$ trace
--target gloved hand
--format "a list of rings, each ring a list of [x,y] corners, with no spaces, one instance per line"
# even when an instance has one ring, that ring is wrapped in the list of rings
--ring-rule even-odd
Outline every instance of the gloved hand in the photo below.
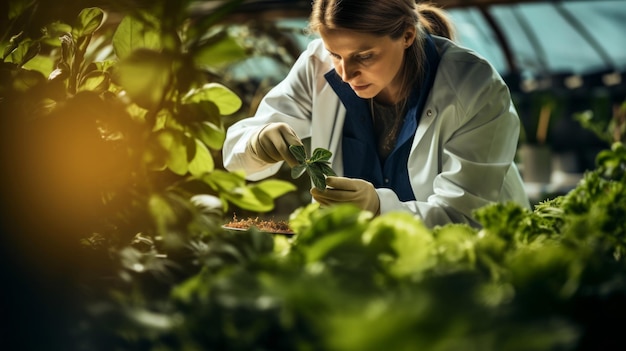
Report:
[[[348,203],[352,203],[363,209],[378,215],[380,211],[380,201],[377,192],[372,184],[362,179],[355,179],[343,177],[330,176],[326,178],[327,189],[321,190],[314,187],[310,192],[314,199],[322,206],[329,206],[335,204]]]
[[[299,163],[289,150],[289,145],[303,145],[293,129],[286,123],[282,122],[275,122],[268,124],[250,138],[247,145],[247,150],[263,161],[270,163],[274,163],[285,160],[290,167],[293,167]]]

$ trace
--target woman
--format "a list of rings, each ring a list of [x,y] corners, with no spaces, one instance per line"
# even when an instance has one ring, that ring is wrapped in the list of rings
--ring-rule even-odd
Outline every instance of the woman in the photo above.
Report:
[[[409,211],[420,217],[428,227],[460,222],[478,226],[471,214],[474,210],[490,203],[512,201],[530,207],[518,170],[513,162],[519,135],[519,119],[512,103],[507,86],[491,65],[475,53],[454,44],[452,40],[453,28],[443,11],[430,5],[416,5],[414,0],[315,0],[310,20],[310,29],[322,37],[312,41],[294,65],[287,77],[266,95],[254,117],[241,120],[229,128],[223,150],[225,167],[229,170],[244,170],[249,180],[258,180],[275,174],[285,160],[291,167],[297,163],[287,147],[310,138],[310,150],[320,147],[333,151],[332,167],[339,176],[327,177],[327,190],[310,189],[313,198],[323,206],[350,202],[376,214],[398,211]]]

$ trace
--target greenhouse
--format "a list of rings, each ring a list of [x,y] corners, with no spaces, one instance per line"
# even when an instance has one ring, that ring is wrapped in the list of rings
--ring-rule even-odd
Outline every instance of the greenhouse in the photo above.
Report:
[[[626,0],[440,0],[416,3],[440,8],[455,28],[449,40],[438,34],[442,28],[404,29],[398,37],[331,26],[331,13],[317,23],[312,13],[326,6],[350,13],[346,21],[363,14],[357,1],[243,0],[103,0],[77,1],[9,0],[2,4],[0,81],[2,204],[0,247],[0,308],[5,321],[0,338],[2,350],[259,350],[597,351],[622,349],[621,333],[626,321],[626,155]],[[378,90],[377,72],[405,72],[405,55],[415,42],[424,45],[420,82],[407,89],[399,73]],[[359,148],[357,112],[364,112],[375,143],[395,132],[390,150],[374,143],[372,156]],[[362,1],[369,5],[412,4],[412,0]],[[315,118],[344,123],[336,134]],[[393,128],[375,118],[383,112],[399,121]],[[333,111],[344,119],[319,118],[319,112]],[[367,48],[349,52],[343,48],[369,41]],[[256,129],[253,120],[266,114],[268,123]],[[444,107],[434,108],[439,95],[449,99]],[[458,54],[454,65],[442,48]],[[499,143],[484,156],[476,150]],[[469,182],[455,174],[464,168]],[[383,46],[393,54],[375,51]]]

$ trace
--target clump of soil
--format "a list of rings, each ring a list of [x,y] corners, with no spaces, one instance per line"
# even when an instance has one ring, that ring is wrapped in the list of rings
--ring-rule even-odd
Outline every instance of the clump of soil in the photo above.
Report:
[[[272,219],[260,219],[259,217],[243,219],[237,219],[236,215],[235,213],[232,220],[224,225],[224,226],[228,228],[245,229],[249,229],[255,226],[258,230],[274,233],[289,234],[293,234],[293,231],[289,227],[288,222],[281,220],[277,221]]]

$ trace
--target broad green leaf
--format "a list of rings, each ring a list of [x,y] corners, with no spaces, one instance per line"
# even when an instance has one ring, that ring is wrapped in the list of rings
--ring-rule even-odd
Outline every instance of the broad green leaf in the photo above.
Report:
[[[304,146],[300,145],[289,145],[289,150],[299,163],[303,163],[306,161],[307,157],[306,152]]]
[[[82,9],[78,16],[77,21],[72,32],[73,36],[77,38],[89,35],[96,31],[100,27],[104,20],[105,14],[101,9],[96,7]]]
[[[336,176],[336,174],[334,170],[332,169],[328,163],[318,163],[321,168],[323,174],[327,176]]]
[[[166,232],[167,228],[175,223],[177,219],[176,212],[170,204],[165,197],[159,194],[151,194],[148,203],[148,209],[151,216],[159,232],[162,233]]]
[[[19,69],[15,75],[12,80],[12,87],[15,91],[24,92],[36,86],[47,83],[46,77],[39,73],[41,72],[22,69]]]
[[[315,187],[321,190],[323,190],[326,188],[326,184],[324,172],[320,165],[316,163],[309,164],[308,171],[308,172]]]
[[[51,23],[44,27],[44,30],[47,35],[51,37],[58,37],[64,34],[72,32],[72,26],[66,23],[58,21],[56,21]]]
[[[266,212],[271,211],[274,207],[273,199],[266,193],[258,189],[245,187],[234,188],[231,192],[222,192],[221,195],[223,197],[228,201],[243,209],[258,212]]]
[[[27,62],[22,66],[24,69],[36,71],[41,73],[47,77],[51,74],[54,69],[54,62],[52,58],[48,56],[41,55],[37,55]]]
[[[182,120],[185,124],[188,123],[194,124],[202,122],[207,122],[220,127],[217,129],[223,129],[223,117],[220,113],[219,109],[215,103],[211,101],[200,101],[202,102],[181,104],[180,111],[178,119]]]
[[[147,109],[152,109],[158,107],[168,87],[170,81],[171,69],[171,63],[170,59],[155,51],[141,49],[134,52],[119,63],[115,72],[115,80],[126,92],[136,104]]]
[[[210,40],[196,51],[193,56],[196,66],[214,70],[216,69],[220,69],[228,65],[244,59],[248,57],[248,55],[244,48],[235,40],[231,37],[227,35],[219,37],[217,41]]]
[[[171,130],[162,130],[157,133],[157,142],[167,153],[167,167],[176,174],[183,175],[187,173],[188,169],[188,147],[186,143],[186,139],[182,132]]]
[[[110,76],[107,72],[97,71],[91,71],[86,75],[82,78],[77,91],[92,91],[100,93],[108,90],[110,83]]]
[[[195,154],[193,158],[189,163],[188,168],[189,172],[194,176],[199,177],[214,170],[214,161],[212,156],[210,152],[203,143],[202,144],[199,140],[195,140],[195,148],[196,146]]]
[[[208,184],[218,191],[233,191],[233,189],[244,186],[246,182],[243,172],[228,172],[221,170],[217,169],[212,172],[203,178],[204,182]]]
[[[124,59],[131,55],[135,50],[142,49],[146,49],[158,51],[162,48],[162,44],[160,34],[158,30],[154,28],[146,26],[145,23],[131,16],[126,16],[118,26],[113,36],[113,40],[112,40],[115,53],[119,59]]]
[[[292,183],[280,180],[272,179],[268,179],[270,180],[265,180],[258,183],[253,186],[253,188],[259,189],[264,192],[268,194],[272,198],[276,198],[281,196],[289,192],[297,190],[296,186]]]
[[[208,122],[203,122],[195,125],[194,132],[196,133],[196,137],[198,138],[209,147],[214,150],[218,150],[222,148],[225,138],[225,130],[223,126],[217,126],[212,123]]]
[[[197,103],[205,101],[210,101],[216,104],[221,115],[229,115],[235,113],[241,107],[242,103],[241,99],[236,94],[226,87],[217,83],[209,83],[199,88],[190,90],[183,98],[182,102],[186,104],[193,103]]]
[[[328,150],[321,148],[316,148],[313,152],[309,162],[321,162],[328,161],[332,155],[332,153]]]
[[[300,164],[291,168],[291,177],[294,179],[296,179],[303,175],[302,174],[306,172],[307,168],[308,167],[304,164]]]
[[[244,209],[259,212],[264,212],[271,211],[274,207],[274,198],[281,195],[285,192],[290,190],[293,185],[285,182],[270,180],[264,181],[252,186],[247,186],[243,172],[228,172],[217,169],[204,177],[203,180],[218,192],[222,199]]]
[[[41,47],[39,43],[34,41],[30,39],[25,40],[20,42],[15,49],[11,51],[7,58],[7,62],[11,62],[21,67],[36,56],[37,56],[40,51]]]

